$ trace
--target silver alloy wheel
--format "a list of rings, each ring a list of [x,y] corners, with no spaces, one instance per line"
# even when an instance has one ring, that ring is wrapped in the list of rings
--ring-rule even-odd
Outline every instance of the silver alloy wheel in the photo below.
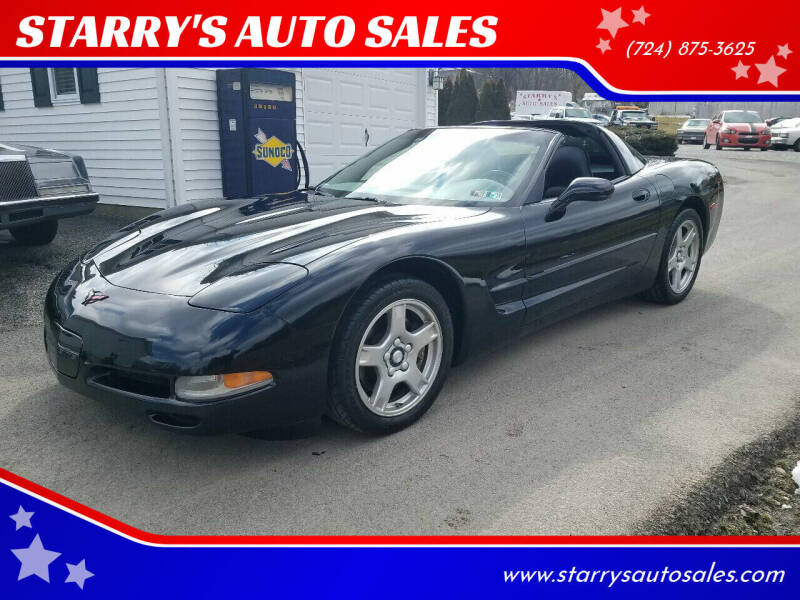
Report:
[[[408,412],[423,399],[436,378],[442,362],[443,346],[441,327],[435,312],[425,303],[416,299],[403,299],[391,303],[378,313],[367,327],[359,345],[355,368],[356,385],[361,400],[370,411],[381,416],[392,417]]]
[[[668,275],[668,280],[670,287],[675,294],[682,294],[692,281],[699,260],[700,244],[699,231],[694,221],[686,220],[680,224],[675,233],[669,250],[667,267]]]

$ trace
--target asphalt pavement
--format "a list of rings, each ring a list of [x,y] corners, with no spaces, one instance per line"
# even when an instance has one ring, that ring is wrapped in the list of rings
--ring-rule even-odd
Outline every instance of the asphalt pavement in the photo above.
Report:
[[[42,295],[55,272],[75,254],[129,219],[107,208],[89,219],[66,221],[52,246],[32,249],[15,246],[6,232],[0,237],[0,466],[132,525],[152,532],[178,534],[625,534],[713,472],[731,451],[777,428],[797,409],[800,377],[800,153],[702,150],[700,146],[681,146],[679,156],[702,157],[719,165],[727,182],[724,215],[716,243],[704,259],[696,286],[685,303],[667,308],[631,299],[617,302],[556,325],[454,369],[437,403],[415,427],[385,438],[368,438],[327,422],[316,437],[290,441],[264,441],[241,436],[191,437],[155,429],[140,416],[114,410],[61,388],[47,366],[39,327]]]

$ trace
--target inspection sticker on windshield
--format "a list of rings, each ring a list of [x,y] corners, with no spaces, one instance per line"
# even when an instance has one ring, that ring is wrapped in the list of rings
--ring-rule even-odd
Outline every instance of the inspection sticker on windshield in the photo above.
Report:
[[[481,190],[473,190],[470,194],[472,198],[480,199],[484,199],[492,201],[500,201],[502,197],[502,192],[497,191]]]

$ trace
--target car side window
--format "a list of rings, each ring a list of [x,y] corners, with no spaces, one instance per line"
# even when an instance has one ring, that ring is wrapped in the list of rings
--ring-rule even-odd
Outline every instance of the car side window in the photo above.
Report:
[[[603,129],[603,131],[615,146],[621,157],[626,167],[632,175],[642,169],[647,162],[637,151],[632,148],[623,140],[613,132]]]
[[[544,182],[543,199],[557,198],[575,178],[582,177],[598,177],[610,180],[614,180],[623,175],[618,162],[612,155],[610,150],[597,140],[590,137],[566,136],[548,164]]]

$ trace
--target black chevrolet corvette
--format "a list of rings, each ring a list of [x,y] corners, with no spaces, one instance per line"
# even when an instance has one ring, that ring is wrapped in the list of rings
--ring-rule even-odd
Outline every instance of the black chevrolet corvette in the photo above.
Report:
[[[606,301],[637,294],[652,301],[675,305],[686,297],[695,282],[703,255],[715,238],[723,205],[723,180],[714,165],[701,161],[641,157],[614,134],[594,125],[549,120],[497,122],[409,131],[370,152],[313,188],[256,199],[199,202],[162,211],[125,227],[70,264],[52,283],[45,303],[45,341],[50,362],[63,385],[100,399],[133,406],[163,427],[191,432],[246,431],[316,422],[324,412],[350,427],[373,433],[396,431],[415,421],[431,406],[443,385],[452,362]]]

